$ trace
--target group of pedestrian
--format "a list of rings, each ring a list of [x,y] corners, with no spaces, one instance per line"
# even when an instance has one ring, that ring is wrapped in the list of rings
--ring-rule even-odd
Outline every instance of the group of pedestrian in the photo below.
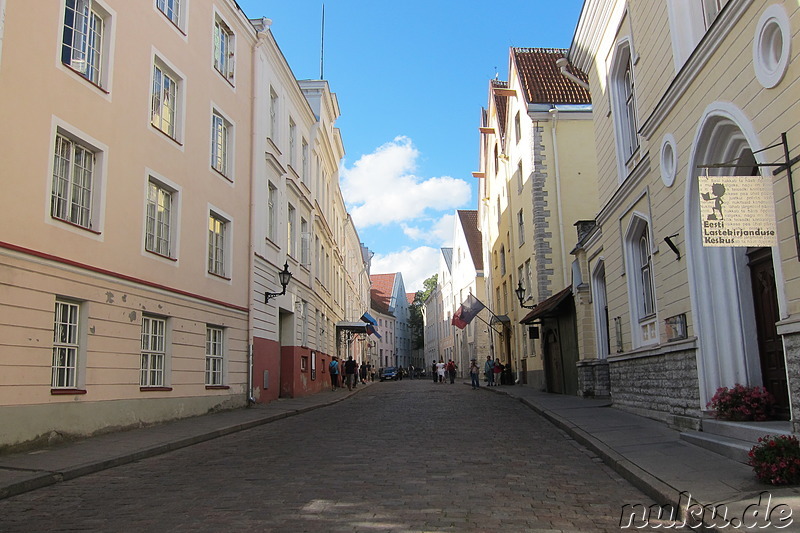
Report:
[[[454,384],[458,366],[452,359],[449,359],[447,363],[444,363],[443,358],[438,361],[434,360],[431,366],[433,382],[436,383],[444,383],[448,377],[449,379],[449,383]]]
[[[331,381],[331,390],[334,391],[346,385],[348,390],[352,390],[359,382],[366,385],[368,377],[374,381],[374,374],[370,364],[362,361],[360,367],[352,356],[348,356],[348,360],[341,364],[338,357],[334,356],[329,365],[329,370]]]
[[[488,355],[484,366],[484,380],[487,382],[487,386],[499,386],[503,381],[503,373],[511,373],[510,365],[503,365],[499,357],[495,359]],[[458,367],[451,358],[446,364],[441,358],[438,362],[434,360],[431,367],[433,376],[433,383],[444,383],[447,376],[452,385],[455,381],[456,373]],[[476,359],[472,359],[469,370],[471,380],[472,388],[476,389],[480,387],[480,369]]]

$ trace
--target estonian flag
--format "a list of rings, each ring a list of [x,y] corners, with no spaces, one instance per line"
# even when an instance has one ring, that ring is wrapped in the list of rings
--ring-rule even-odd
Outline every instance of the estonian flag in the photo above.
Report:
[[[469,294],[467,300],[461,305],[452,318],[451,324],[463,330],[481,310],[486,306],[471,294]]]

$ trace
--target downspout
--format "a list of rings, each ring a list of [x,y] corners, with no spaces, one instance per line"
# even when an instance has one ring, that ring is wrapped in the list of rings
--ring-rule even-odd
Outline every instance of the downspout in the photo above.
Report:
[[[589,86],[588,84],[571,73],[567,71],[567,66],[569,65],[569,61],[566,57],[556,60],[556,66],[560,68],[560,73],[565,77],[587,90],[589,90]]]
[[[260,79],[262,71],[260,57],[260,52],[267,41],[267,33],[271,23],[271,19],[261,18],[261,25],[255,26],[257,41],[253,48],[252,61],[252,98],[253,102],[251,114],[251,152],[250,175],[250,207],[248,275],[248,333],[249,341],[248,345],[247,402],[248,407],[255,404],[254,391],[254,315],[255,300],[253,298],[255,291],[255,260],[256,226],[255,221],[256,209],[255,200],[257,196],[257,176],[259,147],[258,136],[259,129],[258,124],[260,97]]]
[[[562,264],[563,287],[568,285],[569,281],[567,274],[565,254],[565,242],[563,218],[560,169],[556,129],[558,120],[558,110],[554,107],[548,111],[552,117],[552,125],[551,130],[552,136],[556,189],[556,200],[558,212],[559,239],[560,245],[560,253]]]

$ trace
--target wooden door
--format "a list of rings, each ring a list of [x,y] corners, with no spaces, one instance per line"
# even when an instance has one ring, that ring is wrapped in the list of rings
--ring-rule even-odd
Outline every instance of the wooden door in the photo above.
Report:
[[[748,251],[749,264],[753,291],[755,317],[763,386],[774,396],[776,403],[776,417],[783,419],[789,419],[789,404],[788,389],[782,338],[778,335],[776,324],[780,319],[778,309],[774,270],[770,248],[756,248]]]

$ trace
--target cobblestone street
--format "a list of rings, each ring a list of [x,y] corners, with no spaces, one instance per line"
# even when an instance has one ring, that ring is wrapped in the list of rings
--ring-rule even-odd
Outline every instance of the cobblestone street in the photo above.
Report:
[[[184,531],[188,532],[259,531],[535,531],[619,531],[620,510],[623,504],[652,502],[591,454],[524,405],[508,397],[472,390],[467,386],[405,380],[373,384],[347,401],[204,443],[0,501],[1,531]]]

